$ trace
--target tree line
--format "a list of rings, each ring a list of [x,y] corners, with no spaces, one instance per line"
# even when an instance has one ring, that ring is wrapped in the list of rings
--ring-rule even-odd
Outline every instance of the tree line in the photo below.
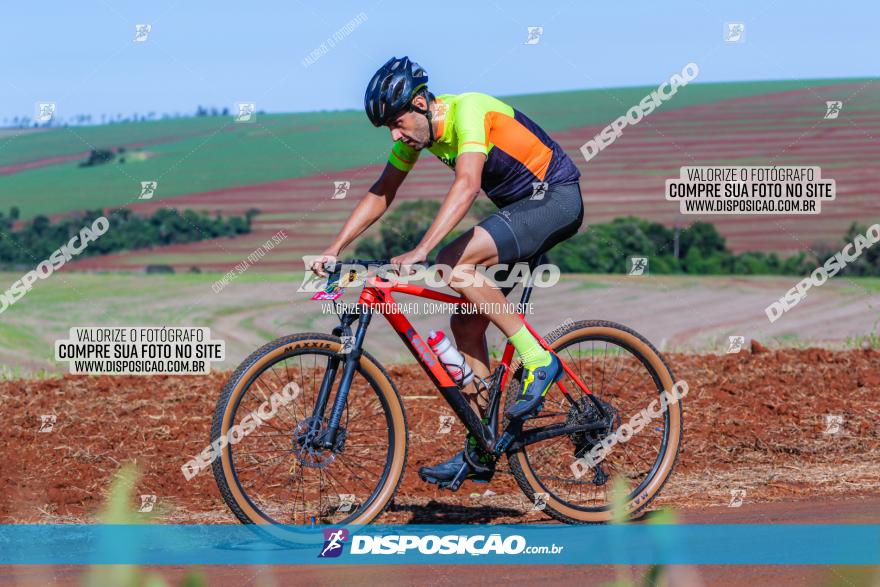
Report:
[[[2,127],[9,128],[17,128],[58,127],[114,124],[179,119],[197,117],[227,117],[233,115],[228,107],[221,108],[198,105],[194,113],[169,112],[161,113],[151,111],[144,114],[135,113],[127,114],[122,113],[110,114],[77,114],[66,117],[54,115],[50,121],[41,122],[27,115],[2,118]],[[265,114],[262,110],[256,114]]]
[[[105,214],[101,209],[75,213],[64,217],[53,223],[45,215],[39,215],[13,229],[20,217],[20,210],[13,206],[7,214],[0,212],[0,263],[7,265],[31,265],[46,258],[80,232],[84,226],[90,226],[97,217],[105,216],[109,219],[110,230],[90,244],[79,256],[101,255],[121,251],[185,243],[221,237],[232,237],[251,232],[252,219],[259,211],[255,209],[248,209],[244,216],[221,216],[219,212],[212,216],[206,212],[196,212],[190,209],[179,212],[173,208],[161,208],[148,216],[139,215],[124,207]]]
[[[648,257],[649,272],[653,274],[742,275],[776,274],[781,275],[807,275],[860,234],[865,235],[867,227],[854,222],[838,244],[826,243],[813,245],[810,252],[800,252],[784,257],[774,252],[752,251],[737,254],[727,248],[725,239],[711,223],[699,221],[678,230],[641,218],[631,216],[614,219],[610,222],[590,224],[587,229],[553,248],[547,254],[550,262],[559,266],[563,273],[628,273],[631,257]],[[439,201],[422,200],[402,203],[384,217],[377,237],[362,238],[353,255],[359,258],[387,259],[411,250],[419,241],[433,221],[440,208]],[[865,249],[856,261],[849,263],[839,275],[880,276],[880,247]],[[473,218],[484,218],[496,209],[490,202],[477,202],[472,211]],[[435,258],[440,249],[460,235],[462,231],[453,231],[430,253],[429,259]]]

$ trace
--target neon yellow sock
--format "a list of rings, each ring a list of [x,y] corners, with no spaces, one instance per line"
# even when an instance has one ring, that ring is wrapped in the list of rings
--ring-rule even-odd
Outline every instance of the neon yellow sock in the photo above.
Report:
[[[522,326],[520,330],[513,335],[509,339],[522,359],[523,365],[526,369],[532,369],[550,364],[552,358],[549,352],[542,348],[539,342],[531,334],[525,326]]]
[[[471,452],[477,450],[477,439],[468,432],[466,436],[468,448]],[[481,464],[487,464],[492,460],[488,454],[482,454],[478,457]],[[483,424],[488,424],[489,422],[488,418],[484,417],[481,420]]]

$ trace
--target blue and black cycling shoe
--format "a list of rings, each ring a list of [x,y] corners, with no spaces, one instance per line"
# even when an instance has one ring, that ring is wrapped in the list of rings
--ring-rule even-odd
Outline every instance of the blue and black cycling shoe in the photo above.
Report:
[[[484,464],[490,470],[481,472],[476,471],[467,461],[464,456],[464,450],[458,453],[445,462],[431,467],[423,467],[419,469],[419,476],[423,481],[437,485],[442,489],[450,489],[454,491],[458,489],[463,481],[468,480],[480,483],[488,483],[494,475],[494,464],[488,457],[479,455],[477,451],[470,449],[470,457],[473,462]]]
[[[515,404],[509,407],[505,413],[510,419],[523,421],[538,414],[542,408],[545,395],[551,386],[563,376],[562,364],[557,357],[550,353],[550,363],[544,366],[534,368],[525,372],[523,380],[523,389],[522,394]]]

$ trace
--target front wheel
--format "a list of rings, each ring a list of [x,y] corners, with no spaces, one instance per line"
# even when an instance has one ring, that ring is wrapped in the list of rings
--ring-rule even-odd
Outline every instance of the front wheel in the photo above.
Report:
[[[530,444],[507,454],[511,470],[524,493],[551,516],[566,523],[600,523],[610,521],[615,502],[629,515],[635,515],[654,500],[669,477],[676,461],[682,437],[682,401],[666,403],[663,391],[673,394],[675,379],[659,352],[641,335],[621,325],[604,321],[581,321],[555,331],[545,339],[550,346],[588,388],[606,414],[603,420],[595,404],[567,373],[560,381],[569,390],[570,400],[555,386],[548,390],[543,410],[525,424],[524,431],[554,424],[568,426],[606,422],[608,427],[558,436]],[[508,388],[507,405],[512,405],[521,393],[521,367]],[[622,489],[615,499],[612,489],[616,484]]]
[[[270,342],[245,359],[228,380],[217,403],[212,428],[212,445],[223,447],[213,463],[213,472],[222,496],[236,517],[245,524],[330,524],[334,525],[367,524],[382,513],[397,491],[405,465],[408,433],[403,406],[396,388],[380,364],[366,352],[361,355],[351,385],[335,446],[322,449],[315,439],[329,419],[344,363],[340,338],[312,332],[284,337]],[[328,365],[340,366],[329,387],[330,393],[325,408],[315,415],[315,407]]]

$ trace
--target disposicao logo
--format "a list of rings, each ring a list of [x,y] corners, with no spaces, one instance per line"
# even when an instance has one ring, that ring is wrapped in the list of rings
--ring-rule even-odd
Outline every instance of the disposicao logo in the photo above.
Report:
[[[338,557],[342,554],[344,544],[350,535],[348,529],[324,529],[324,544],[322,550],[318,556],[320,558],[329,558]]]

